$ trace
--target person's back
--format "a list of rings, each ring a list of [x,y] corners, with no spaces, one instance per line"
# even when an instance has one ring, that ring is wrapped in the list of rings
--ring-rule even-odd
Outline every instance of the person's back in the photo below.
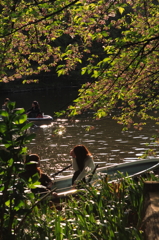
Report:
[[[93,171],[95,167],[94,160],[93,162],[93,157],[90,155],[88,155],[85,159],[84,166],[82,170],[81,169],[80,173],[76,179],[76,181],[79,181],[83,179],[84,177],[85,179],[85,177],[88,173]]]
[[[93,171],[95,166],[94,163],[92,155],[87,148],[83,145],[78,145],[74,147],[74,148],[70,153],[73,159],[72,160],[72,165],[75,172],[74,173],[72,180],[72,185],[76,182],[81,180],[85,182],[85,177],[89,172]]]

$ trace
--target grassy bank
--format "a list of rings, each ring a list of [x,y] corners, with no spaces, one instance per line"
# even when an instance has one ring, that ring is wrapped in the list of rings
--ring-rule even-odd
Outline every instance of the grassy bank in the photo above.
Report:
[[[127,179],[123,180],[118,183],[108,184],[108,182],[104,180],[98,182],[98,186],[95,187],[91,186],[84,186],[85,190],[75,197],[70,197],[70,199],[62,203],[62,210],[60,211],[53,205],[46,204],[39,208],[34,209],[30,216],[26,221],[23,228],[23,239],[49,239],[64,240],[68,239],[73,240],[98,240],[126,240],[128,239],[143,240],[143,232],[141,228],[143,205],[143,180],[142,178],[137,182],[131,179]],[[150,175],[151,180],[156,177]],[[17,238],[21,239],[22,235]]]

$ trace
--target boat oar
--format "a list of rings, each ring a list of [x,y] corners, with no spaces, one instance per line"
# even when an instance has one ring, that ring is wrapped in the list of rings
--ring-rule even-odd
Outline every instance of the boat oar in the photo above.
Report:
[[[58,173],[51,174],[51,177],[54,177],[64,171],[72,166],[72,164],[70,164],[70,165],[57,172]]]

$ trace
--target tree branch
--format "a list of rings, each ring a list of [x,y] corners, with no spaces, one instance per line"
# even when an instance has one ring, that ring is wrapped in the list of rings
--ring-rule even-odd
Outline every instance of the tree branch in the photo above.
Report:
[[[80,0],[76,0],[71,3],[65,6],[59,10],[56,11],[56,12],[49,14],[42,18],[33,22],[30,22],[26,24],[19,28],[18,28],[11,32],[7,34],[3,35],[0,36],[0,38],[3,38],[7,36],[11,35],[16,32],[24,28],[25,27],[36,24],[44,20],[45,20],[50,17],[58,14],[63,11],[63,10],[68,8],[73,5]]]

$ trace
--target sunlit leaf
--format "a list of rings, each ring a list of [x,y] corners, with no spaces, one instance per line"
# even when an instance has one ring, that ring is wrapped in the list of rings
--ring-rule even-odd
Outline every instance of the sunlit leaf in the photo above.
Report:
[[[21,124],[25,122],[26,122],[27,118],[27,115],[25,114],[21,115],[19,115],[14,118],[14,123],[17,124]]]
[[[118,7],[118,9],[121,15],[125,10],[123,7]]]
[[[0,122],[0,132],[4,133],[7,129],[7,127],[5,123],[4,122]]]

